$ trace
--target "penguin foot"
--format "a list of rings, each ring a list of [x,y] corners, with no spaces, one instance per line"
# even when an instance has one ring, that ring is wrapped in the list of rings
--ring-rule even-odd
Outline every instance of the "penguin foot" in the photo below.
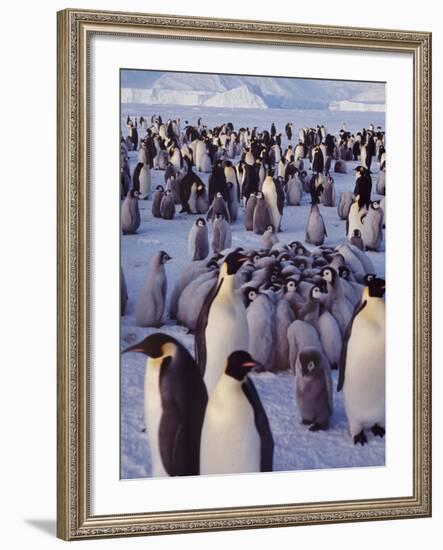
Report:
[[[317,423],[310,425],[309,429],[311,432],[315,432],[328,429],[327,428],[327,425],[321,424],[315,424]]]
[[[353,439],[354,444],[356,444],[360,443],[362,447],[365,443],[367,443],[367,439],[365,434],[363,430],[359,433],[360,434],[355,435]]]
[[[385,429],[377,424],[373,424],[375,425],[371,428],[371,430],[374,435],[374,436],[378,436],[382,438],[385,436]]]

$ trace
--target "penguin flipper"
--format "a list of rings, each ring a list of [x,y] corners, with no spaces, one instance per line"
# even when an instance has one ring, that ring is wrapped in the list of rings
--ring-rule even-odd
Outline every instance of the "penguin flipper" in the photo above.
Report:
[[[205,335],[208,319],[209,312],[213,301],[217,295],[223,281],[222,278],[218,285],[216,283],[209,293],[204,303],[197,320],[195,336],[195,360],[199,368],[201,375],[204,376],[205,371],[207,354],[206,353],[206,335]]]
[[[350,337],[351,336],[353,323],[357,315],[363,310],[367,303],[365,299],[364,301],[358,304],[355,309],[351,319],[349,322],[344,335],[340,359],[339,373],[337,388],[338,393],[343,388],[345,377],[345,372],[347,353],[347,348]]]
[[[261,448],[260,471],[265,472],[273,471],[273,462],[274,442],[268,419],[254,384],[250,378],[246,376],[246,380],[243,382],[242,387],[243,391],[254,411],[255,419],[255,424],[261,440]]]

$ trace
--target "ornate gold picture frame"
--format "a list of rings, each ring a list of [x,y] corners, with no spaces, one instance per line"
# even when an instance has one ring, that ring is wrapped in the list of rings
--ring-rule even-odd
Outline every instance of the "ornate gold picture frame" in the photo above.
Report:
[[[328,523],[424,517],[431,516],[431,35],[424,32],[305,25],[255,21],[242,21],[144,14],[136,14],[68,9],[58,13],[58,367],[58,509],[57,514],[58,536],[64,540],[257,528]],[[413,330],[410,336],[413,352],[413,405],[412,495],[400,497],[215,508],[204,508],[176,511],[170,510],[102,515],[94,515],[91,510],[91,459],[89,453],[91,434],[90,404],[92,398],[90,372],[91,326],[90,243],[91,237],[90,170],[89,162],[90,138],[90,73],[89,60],[91,39],[96,35],[158,40],[175,39],[211,43],[242,43],[247,44],[409,54],[413,57],[413,231],[410,244],[413,256],[413,293],[410,297],[413,314]]]

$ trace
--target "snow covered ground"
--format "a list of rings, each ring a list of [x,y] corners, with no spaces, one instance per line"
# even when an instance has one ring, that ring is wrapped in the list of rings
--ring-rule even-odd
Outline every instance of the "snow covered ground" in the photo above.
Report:
[[[329,431],[311,433],[301,422],[294,396],[294,376],[288,373],[277,374],[263,373],[252,376],[267,413],[275,440],[274,469],[281,471],[329,468],[381,466],[385,464],[385,441],[368,434],[368,444],[363,447],[354,445],[349,434],[341,393],[334,393],[334,413]],[[121,236],[121,261],[127,283],[129,298],[126,314],[121,320],[121,349],[160,329],[136,327],[134,312],[136,298],[144,281],[150,256],[159,249],[167,251],[174,259],[166,264],[169,298],[177,274],[188,260],[187,237],[196,215],[176,214],[175,220],[165,220],[151,217],[151,200],[140,201],[141,225],[136,235]],[[287,143],[283,130],[287,121],[293,122],[295,128],[324,124],[330,133],[337,133],[345,121],[350,131],[356,132],[372,123],[384,127],[384,112],[296,111],[271,109],[261,110],[249,109],[245,110],[174,106],[155,106],[123,104],[121,115],[123,136],[127,134],[126,115],[149,118],[154,113],[160,113],[164,119],[175,117],[195,123],[200,115],[208,127],[231,120],[235,127],[246,126],[269,129],[273,121],[283,136],[283,148]],[[143,388],[146,358],[140,354],[130,353],[121,357],[121,479],[151,477],[150,453],[143,415]],[[305,195],[300,206],[285,206],[280,240],[289,243],[294,240],[304,241],[306,223],[310,206],[310,197]],[[329,234],[324,244],[334,246],[345,240],[345,221],[338,219],[337,208],[319,206]],[[259,247],[260,237],[244,230],[242,210],[238,219],[232,226],[233,246]],[[195,339],[183,328],[166,319],[160,330],[173,335],[193,353]],[[337,199],[341,191],[353,190],[354,178],[353,169],[359,162],[348,162],[348,174],[334,174]],[[385,277],[385,252],[370,252],[378,275]],[[158,184],[164,184],[164,172],[152,170],[152,190]],[[133,151],[130,155],[131,172],[137,161],[137,154]],[[377,163],[373,160],[373,190],[378,172]],[[199,173],[203,181],[207,182],[208,175]],[[335,370],[333,377],[335,388],[338,374]]]

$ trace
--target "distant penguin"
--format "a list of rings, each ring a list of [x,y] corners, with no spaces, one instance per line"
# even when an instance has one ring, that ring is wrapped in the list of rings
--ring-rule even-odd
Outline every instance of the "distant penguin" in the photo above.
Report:
[[[233,222],[236,221],[238,214],[240,195],[240,190],[237,177],[237,174],[234,167],[232,166],[232,162],[226,160],[224,170],[226,181],[228,188],[228,207],[230,214],[231,219]]]
[[[366,250],[379,250],[383,239],[383,224],[384,218],[383,211],[380,207],[378,200],[370,203],[368,211],[366,215],[363,219],[363,226],[361,234]]]
[[[327,289],[327,297],[326,306],[335,318],[340,327],[341,334],[344,335],[349,322],[352,317],[352,304],[346,299],[342,284],[342,281],[338,274],[337,270],[330,266],[325,266],[320,272],[320,276],[326,281]]]
[[[310,211],[306,228],[306,242],[318,246],[323,244],[327,233],[323,218],[321,215],[319,208],[317,204],[312,204]]]
[[[224,217],[223,214],[217,213],[213,222],[212,230],[213,228],[212,248],[214,253],[218,253],[226,249],[231,247],[232,239],[231,229],[229,224]]]
[[[123,316],[125,315],[128,299],[128,295],[126,281],[124,275],[124,273],[122,267],[120,267],[120,298],[121,296],[120,305],[120,315]]]
[[[363,251],[365,250],[364,243],[362,239],[361,232],[359,229],[355,229],[351,238],[349,239],[350,243],[358,248]]]
[[[248,258],[237,250],[227,255],[221,268],[217,284],[201,310],[197,324],[195,343],[196,359],[203,376],[209,395],[222,375],[225,367],[227,357],[234,351],[241,349],[245,350],[249,349],[249,332],[245,306],[241,298],[235,290],[235,275]]]
[[[149,440],[152,465],[152,477],[200,475],[200,447],[201,433],[207,402],[207,393],[201,375],[193,358],[183,345],[171,336],[160,333],[153,333],[139,343],[125,350],[125,352],[139,352],[147,356],[144,389],[144,413]]]
[[[321,350],[313,347],[305,347],[300,351],[295,380],[295,392],[296,400],[303,424],[309,425],[310,431],[315,431],[328,429],[330,420],[333,410],[333,403],[332,382],[330,370],[328,362]]]
[[[286,371],[290,369],[289,358],[289,345],[287,335],[287,331],[292,322],[295,320],[295,315],[288,301],[281,297],[276,303],[275,312],[275,341],[274,360],[273,371],[277,372],[282,371]]]
[[[350,431],[354,443],[363,445],[368,442],[364,430],[371,429],[374,435],[383,437],[385,433],[385,304],[383,298],[385,290],[385,281],[372,275],[367,275],[365,279],[366,286],[360,306],[355,312],[344,339],[337,390],[343,390],[345,409]]]
[[[322,173],[324,169],[324,159],[323,154],[320,148],[319,147],[315,147],[312,153],[312,164],[311,168],[312,172],[317,173]]]
[[[155,190],[152,197],[152,213],[153,217],[161,218],[161,211],[160,206],[162,199],[164,195],[164,189],[162,185],[158,185]]]
[[[255,287],[247,287],[244,290],[247,307],[246,311],[249,330],[249,350],[256,360],[262,365],[264,370],[272,370],[275,344],[275,306],[269,295],[259,292]]]
[[[295,175],[289,179],[287,183],[287,199],[288,205],[299,205],[303,194],[303,189],[301,181],[297,175]]]
[[[284,195],[282,191],[280,190],[278,182],[273,180],[272,176],[268,175],[263,182],[262,191],[264,197],[268,208],[272,223],[277,233],[280,229],[283,212]]]
[[[376,192],[381,195],[385,195],[385,170],[383,169],[384,170],[380,170],[380,171],[377,178],[376,187]]]
[[[353,201],[353,197],[351,191],[348,191],[340,193],[339,203],[337,209],[339,218],[343,220],[347,220],[349,213],[349,211]]]
[[[261,242],[262,248],[266,250],[270,250],[279,240],[276,234],[274,226],[271,224],[269,224],[266,229],[262,237]]]
[[[244,216],[244,226],[247,231],[253,231],[253,219],[255,207],[257,202],[257,198],[255,193],[251,193],[247,200],[246,205]]]
[[[121,226],[123,235],[134,234],[136,233],[141,223],[138,200],[138,191],[132,188],[128,193],[125,199],[122,204],[121,211]]]
[[[167,190],[161,200],[160,205],[160,213],[162,218],[170,220],[174,218],[175,214],[175,203],[174,198],[171,191]]]
[[[213,200],[211,205],[207,213],[206,219],[209,220],[214,221],[217,214],[222,214],[225,219],[230,223],[230,217],[228,209],[226,203],[223,198],[221,193],[217,193]]]
[[[188,249],[191,261],[203,260],[209,255],[209,251],[208,227],[204,218],[198,218],[192,226],[188,238]]]
[[[335,206],[335,196],[334,179],[329,175],[326,179],[326,183],[324,184],[324,188],[322,198],[322,202],[325,207],[331,207]]]
[[[346,174],[347,172],[347,165],[345,160],[336,160],[334,166],[334,172],[337,173],[342,174]]]
[[[196,200],[196,214],[206,214],[209,208],[209,204],[208,195],[204,184],[199,184],[201,185],[197,185],[196,190],[197,195]]]
[[[259,191],[256,194],[256,204],[254,209],[253,220],[253,232],[257,234],[263,234],[271,223],[271,217],[268,206],[264,197],[263,193]]]
[[[250,354],[242,350],[237,350],[229,355],[225,364],[224,372],[209,398],[204,419],[201,437],[200,474],[218,474],[260,472],[272,471],[273,465],[274,442],[268,419],[256,389],[248,374],[257,364]]]
[[[136,325],[146,327],[157,327],[161,325],[165,306],[165,302],[167,287],[167,279],[164,264],[172,258],[164,251],[158,251],[150,258],[148,270],[145,281],[136,302],[135,311]]]

